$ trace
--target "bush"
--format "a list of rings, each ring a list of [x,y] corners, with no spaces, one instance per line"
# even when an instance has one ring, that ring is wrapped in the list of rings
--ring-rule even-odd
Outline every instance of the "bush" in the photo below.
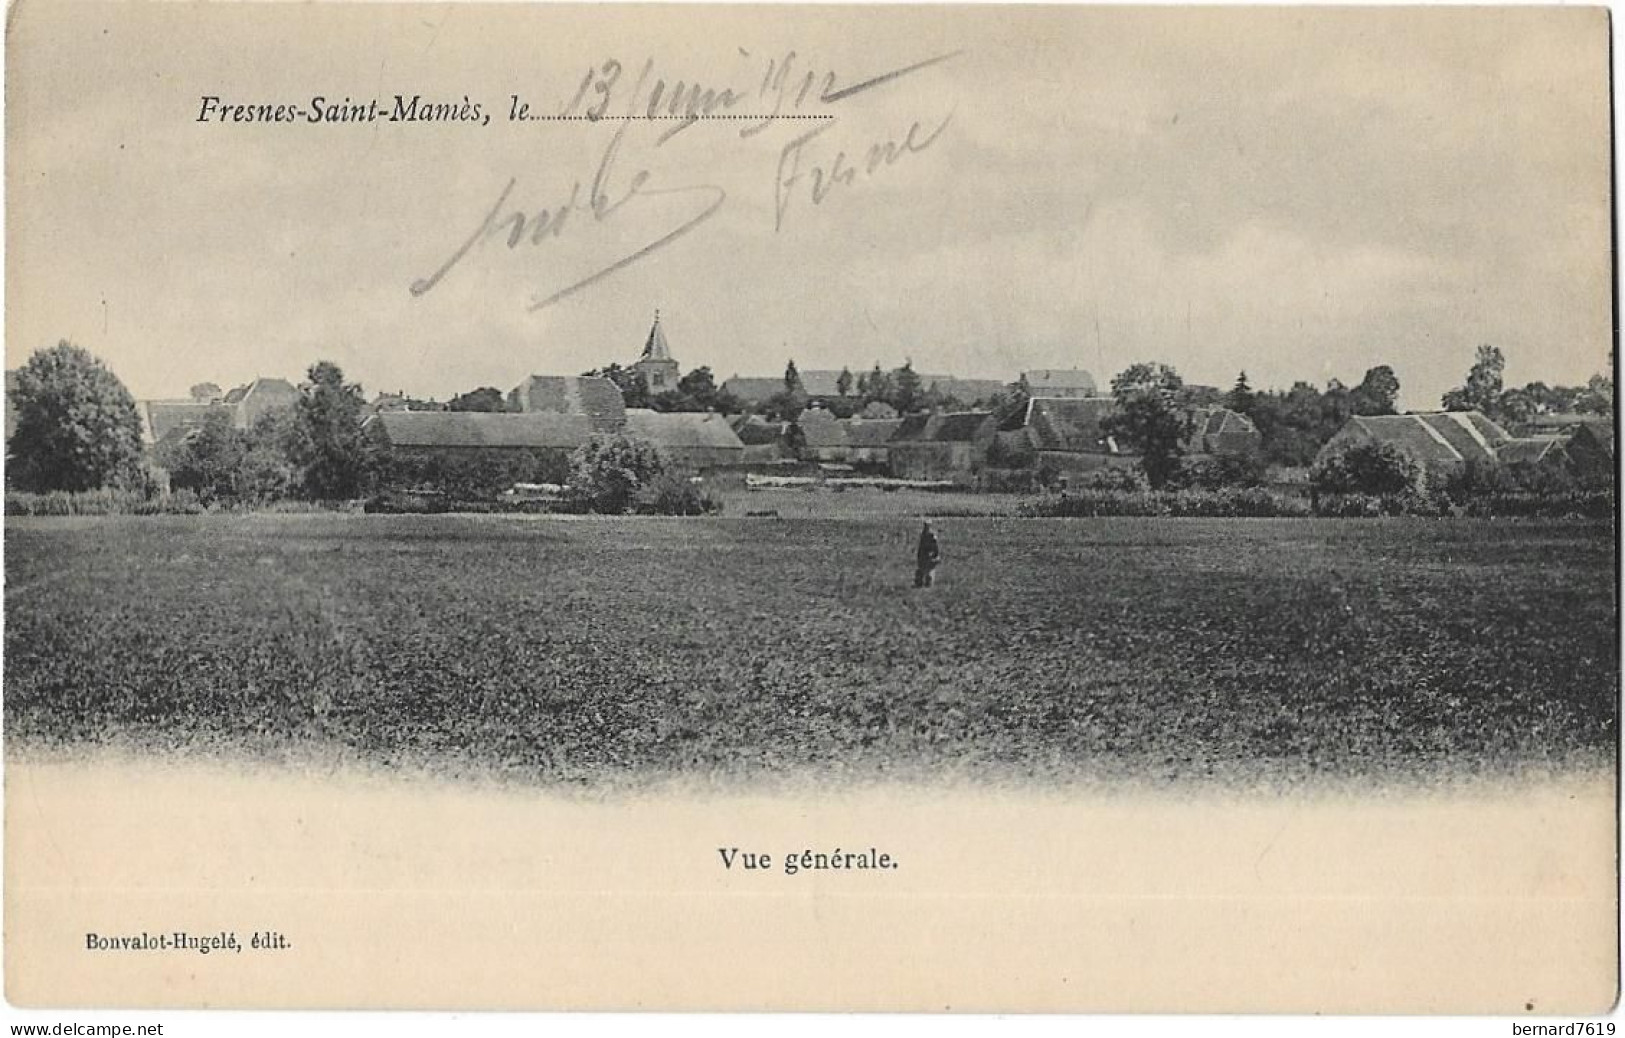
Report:
[[[255,446],[244,453],[232,478],[231,488],[234,496],[240,502],[259,505],[282,501],[292,492],[296,482],[296,472],[286,459],[269,447]]]
[[[456,502],[488,502],[518,483],[566,483],[571,473],[569,457],[560,450],[526,449],[500,452],[441,450],[417,452],[390,457],[379,463],[378,482],[391,491],[435,491]]]
[[[623,436],[595,437],[571,456],[570,495],[591,511],[606,514],[623,514],[634,507],[640,492],[664,472],[665,466],[655,447],[648,442]]]
[[[684,476],[668,471],[661,474],[637,493],[636,508],[637,514],[652,515],[693,516],[715,513],[721,510],[721,501],[713,496],[704,492],[693,482]]]
[[[1617,497],[1611,490],[1575,490],[1567,492],[1538,494],[1526,492],[1503,492],[1482,494],[1467,501],[1463,507],[1464,514],[1475,517],[1498,518],[1570,518],[1612,521],[1617,511]]]
[[[1210,455],[1184,460],[1172,478],[1171,485],[1177,488],[1192,488],[1214,490],[1229,488],[1254,488],[1266,484],[1267,464],[1257,452],[1241,452]]]
[[[1385,509],[1383,498],[1377,495],[1363,494],[1332,494],[1319,496],[1316,502],[1314,511],[1317,516],[1339,518],[1375,518],[1391,513]]]
[[[1318,493],[1338,494],[1401,495],[1425,490],[1423,470],[1410,456],[1390,443],[1364,442],[1347,446],[1316,463],[1310,471],[1310,483]]]
[[[1425,517],[1524,518],[1609,520],[1614,517],[1617,505],[1615,494],[1610,490],[1576,490],[1564,492],[1535,493],[1517,490],[1483,490],[1458,501],[1441,492],[1416,492],[1384,495],[1358,494],[1320,495],[1314,513],[1322,517],[1361,518],[1396,516]]]
[[[420,490],[390,490],[382,492],[367,500],[364,506],[364,512],[380,514],[438,514],[451,511],[451,502],[444,493],[435,490],[424,489]]]
[[[985,468],[977,474],[977,489],[990,493],[1035,493],[1047,486],[1044,480],[1046,472],[1034,469]]]
[[[1143,472],[1137,467],[1117,467],[1113,466],[1099,469],[1080,479],[1069,481],[1069,489],[1110,491],[1126,493],[1149,491],[1149,484]]]
[[[206,510],[196,493],[184,489],[167,495],[150,495],[141,490],[105,488],[91,491],[54,491],[43,493],[7,492],[5,507],[6,514],[24,516],[91,516],[124,515],[198,514]]]
[[[1309,514],[1309,504],[1298,497],[1280,494],[1264,488],[1231,488],[1217,491],[1190,489],[1174,491],[1091,489],[1065,493],[1021,506],[1017,514],[1030,517],[1303,517]]]

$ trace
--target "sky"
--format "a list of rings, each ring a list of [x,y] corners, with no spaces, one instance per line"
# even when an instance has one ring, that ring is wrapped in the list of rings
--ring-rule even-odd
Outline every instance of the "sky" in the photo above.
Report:
[[[1600,9],[865,7],[57,4],[20,0],[7,39],[7,366],[65,338],[93,350],[142,398],[183,396],[195,382],[237,385],[259,375],[298,378],[316,359],[334,360],[367,389],[433,397],[636,359],[657,307],[676,360],[726,376],[913,362],[917,371],[1009,380],[1028,367],[1085,367],[1102,382],[1137,360],[1169,362],[1190,382],[1228,386],[1243,369],[1254,388],[1360,378],[1374,364],[1395,368],[1404,408],[1427,409],[1463,378],[1480,342],[1503,349],[1507,382],[1577,383],[1608,366],[1611,331],[1606,19]],[[394,108],[396,95],[481,111],[475,122],[307,121],[315,97]],[[299,111],[295,122],[231,122],[237,104]],[[665,119],[698,95],[716,120]],[[516,96],[535,113],[577,118],[511,120]]]

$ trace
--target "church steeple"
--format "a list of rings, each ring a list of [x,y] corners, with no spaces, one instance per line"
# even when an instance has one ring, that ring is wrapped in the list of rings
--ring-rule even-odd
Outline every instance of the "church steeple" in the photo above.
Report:
[[[643,378],[648,391],[653,394],[675,388],[678,382],[679,366],[672,356],[661,324],[660,311],[656,309],[653,323],[648,334],[640,359],[632,366]]]
[[[668,345],[661,327],[659,308],[655,310],[654,320],[642,353],[642,359],[668,361],[672,359]]]

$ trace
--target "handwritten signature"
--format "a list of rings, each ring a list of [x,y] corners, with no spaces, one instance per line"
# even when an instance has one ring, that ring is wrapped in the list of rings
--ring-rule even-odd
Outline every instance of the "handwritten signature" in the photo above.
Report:
[[[539,209],[529,213],[509,206],[509,199],[519,181],[511,177],[480,225],[435,272],[410,284],[411,293],[418,297],[431,290],[480,243],[505,236],[510,252],[527,243],[535,247],[562,236],[572,223],[590,218],[595,225],[607,222],[639,198],[691,194],[701,196],[706,203],[695,214],[663,234],[603,268],[555,292],[534,298],[527,308],[535,312],[608,277],[678,239],[714,215],[728,197],[720,186],[707,184],[682,187],[649,187],[650,171],[640,168],[619,191],[612,190],[614,164],[627,128],[623,122],[608,145],[583,200],[580,180],[571,187],[568,199],[551,209]]]
[[[432,273],[410,283],[412,296],[428,294],[477,249],[499,240],[512,252],[562,239],[576,227],[605,227],[646,209],[646,199],[688,197],[693,205],[674,220],[668,216],[655,234],[637,236],[640,244],[617,259],[558,290],[536,293],[527,306],[531,312],[553,305],[662,250],[716,216],[729,197],[722,186],[710,183],[658,186],[647,167],[623,176],[617,168],[629,125],[639,120],[665,119],[673,123],[656,137],[656,148],[705,117],[713,117],[753,97],[773,104],[759,119],[742,119],[740,138],[755,136],[801,108],[811,98],[830,106],[956,57],[960,51],[945,53],[846,84],[834,73],[802,68],[794,51],[770,60],[755,92],[654,79],[652,60],[645,63],[630,92],[622,88],[623,67],[613,59],[591,66],[571,99],[553,114],[541,114],[516,95],[511,98],[509,121],[579,118],[619,122],[589,181],[577,180],[548,207],[527,210],[511,203],[520,180],[511,176],[480,223]],[[813,205],[820,205],[837,186],[852,187],[861,176],[870,178],[909,155],[925,151],[941,136],[953,117],[952,111],[929,131],[917,120],[905,132],[856,152],[858,160],[849,160],[844,149],[820,163],[809,157],[810,146],[833,126],[829,120],[787,142],[780,154],[774,177],[775,232],[782,230],[793,192],[806,180]],[[621,116],[609,115],[616,100],[626,101]]]
[[[844,150],[837,152],[833,160],[822,166],[810,162],[803,170],[803,161],[807,146],[830,128],[826,125],[807,131],[788,142],[781,151],[775,183],[775,232],[782,230],[794,187],[803,180],[810,181],[810,198],[814,205],[820,205],[837,186],[852,186],[860,176],[871,177],[908,155],[926,151],[945,131],[954,114],[951,110],[934,129],[922,134],[920,121],[913,122],[899,142],[896,138],[872,144],[859,164],[854,165]]]

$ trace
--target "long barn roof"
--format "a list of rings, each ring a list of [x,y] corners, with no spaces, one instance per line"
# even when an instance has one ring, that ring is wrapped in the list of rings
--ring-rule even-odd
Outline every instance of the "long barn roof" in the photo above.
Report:
[[[594,432],[587,416],[545,413],[387,411],[378,413],[367,420],[366,426],[372,434],[397,447],[441,448],[538,448],[573,449],[589,441]]]

